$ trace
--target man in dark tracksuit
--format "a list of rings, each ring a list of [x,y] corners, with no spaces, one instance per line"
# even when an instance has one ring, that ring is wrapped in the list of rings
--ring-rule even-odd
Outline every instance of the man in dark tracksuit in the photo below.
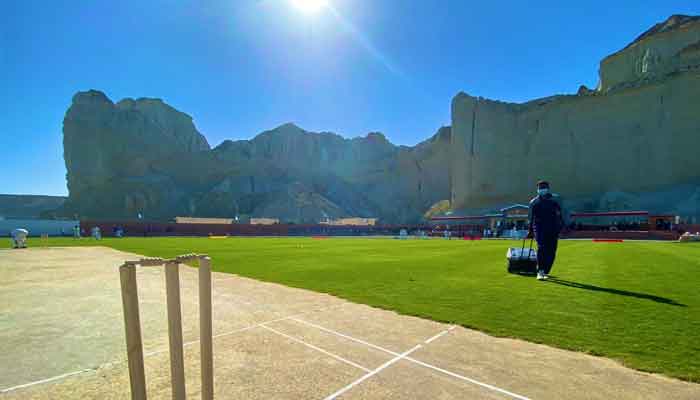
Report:
[[[537,186],[539,195],[531,200],[529,206],[529,218],[530,222],[529,233],[529,237],[532,237],[533,233],[538,245],[537,257],[538,265],[537,280],[547,280],[555,259],[559,234],[564,225],[563,218],[563,212],[558,198],[549,192],[549,183],[545,181],[540,181]]]

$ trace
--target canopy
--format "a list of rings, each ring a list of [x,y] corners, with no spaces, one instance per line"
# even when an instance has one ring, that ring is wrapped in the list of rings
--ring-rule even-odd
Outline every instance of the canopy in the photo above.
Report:
[[[442,217],[432,217],[431,220],[434,221],[442,221],[461,220],[480,220],[489,218],[489,216],[444,216]]]
[[[613,211],[611,212],[574,212],[569,215],[573,218],[580,217],[578,218],[593,217],[614,217],[618,216],[622,217],[633,216],[649,216],[649,211]]]

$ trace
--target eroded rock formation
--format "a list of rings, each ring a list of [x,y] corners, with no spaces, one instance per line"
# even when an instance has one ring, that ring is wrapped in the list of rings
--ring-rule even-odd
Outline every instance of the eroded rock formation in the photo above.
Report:
[[[62,196],[21,195],[14,195],[0,194],[0,219],[5,218],[38,218],[42,216],[47,217],[51,217],[53,211],[61,207],[66,200],[66,198]]]
[[[623,49],[603,59],[600,65],[600,89],[605,92],[616,88],[634,86],[645,80],[663,79],[667,75],[700,68],[700,16],[673,15],[665,21],[654,26],[645,32]]]
[[[436,205],[427,215],[451,207],[455,213],[468,213],[529,200],[538,179],[548,179],[569,201],[569,207],[580,210],[644,208],[652,211],[700,217],[700,17],[673,16],[637,37],[630,45],[601,61],[598,89],[580,87],[576,95],[559,95],[518,104],[489,100],[460,93],[452,100],[452,127],[443,127],[430,139],[413,147],[392,145],[381,133],[370,133],[366,137],[347,139],[332,133],[310,133],[290,123],[262,133],[250,140],[226,141],[212,149],[196,129],[191,118],[156,99],[125,99],[115,104],[99,91],[78,92],[64,119],[64,145],[70,196],[63,213],[92,217],[131,217],[141,212],[148,218],[166,219],[178,215],[229,217],[237,216],[277,217],[288,222],[313,223],[325,217],[335,218],[346,216],[379,217],[383,223],[416,222],[435,202],[451,199]]]
[[[580,89],[577,95],[554,96],[521,104],[505,103],[459,93],[452,101],[451,189],[453,208],[458,209],[474,209],[528,200],[538,179],[550,179],[555,188],[573,201],[572,207],[581,209],[586,201],[596,208],[606,208],[600,200],[609,192],[623,192],[635,200],[631,203],[662,212],[680,212],[693,206],[679,204],[694,194],[692,187],[700,182],[700,17],[674,16],[645,33],[624,49],[604,59],[600,68],[600,86],[597,91]],[[677,193],[676,197],[660,197],[658,193]],[[689,189],[679,192],[674,188],[687,185]]]
[[[321,218],[351,216],[378,217],[387,222],[417,222],[424,210],[436,201],[449,197],[449,174],[444,172],[450,139],[450,127],[442,128],[429,140],[414,147],[394,146],[381,133],[371,133],[362,138],[346,139],[336,134],[308,132],[290,123],[260,134],[251,140],[227,141],[212,149],[194,126],[190,117],[155,99],[126,99],[114,104],[101,92],[89,91],[76,94],[64,120],[64,146],[70,196],[65,211],[88,217],[133,217],[142,212],[147,218],[166,219],[177,215],[277,217],[284,221],[300,223],[317,223]]]

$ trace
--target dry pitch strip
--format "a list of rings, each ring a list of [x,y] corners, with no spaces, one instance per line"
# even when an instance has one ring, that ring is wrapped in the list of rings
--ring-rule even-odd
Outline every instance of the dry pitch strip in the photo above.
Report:
[[[172,259],[152,258],[142,258],[136,261],[127,261],[119,267],[131,395],[132,400],[147,400],[143,346],[142,342],[136,267],[164,267],[166,287],[169,348],[170,368],[173,400],[186,400],[186,394],[180,289],[179,268],[180,264],[197,260],[199,264],[198,273],[200,326],[201,388],[201,400],[213,400],[214,396],[211,269],[211,259],[207,255],[187,254]],[[330,333],[391,354],[393,358],[373,370],[361,366],[353,362],[266,326],[261,325],[267,329],[303,344],[365,371],[365,375],[325,398],[329,400],[336,398],[400,360],[404,359],[445,374],[502,394],[508,397],[520,400],[530,400],[526,397],[470,378],[468,378],[411,358],[410,354],[421,348],[421,343],[400,354],[352,337],[316,325],[315,327]],[[428,344],[446,334],[455,327],[453,326],[425,340],[423,344]]]

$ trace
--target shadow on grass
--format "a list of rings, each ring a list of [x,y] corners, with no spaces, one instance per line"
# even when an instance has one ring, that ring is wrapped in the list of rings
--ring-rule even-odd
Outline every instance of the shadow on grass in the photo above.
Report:
[[[635,292],[617,289],[601,287],[577,282],[569,281],[553,277],[551,277],[547,282],[580,289],[602,292],[624,296],[637,298],[675,306],[688,307],[685,304],[679,303],[672,299],[667,298],[644,293]]]

